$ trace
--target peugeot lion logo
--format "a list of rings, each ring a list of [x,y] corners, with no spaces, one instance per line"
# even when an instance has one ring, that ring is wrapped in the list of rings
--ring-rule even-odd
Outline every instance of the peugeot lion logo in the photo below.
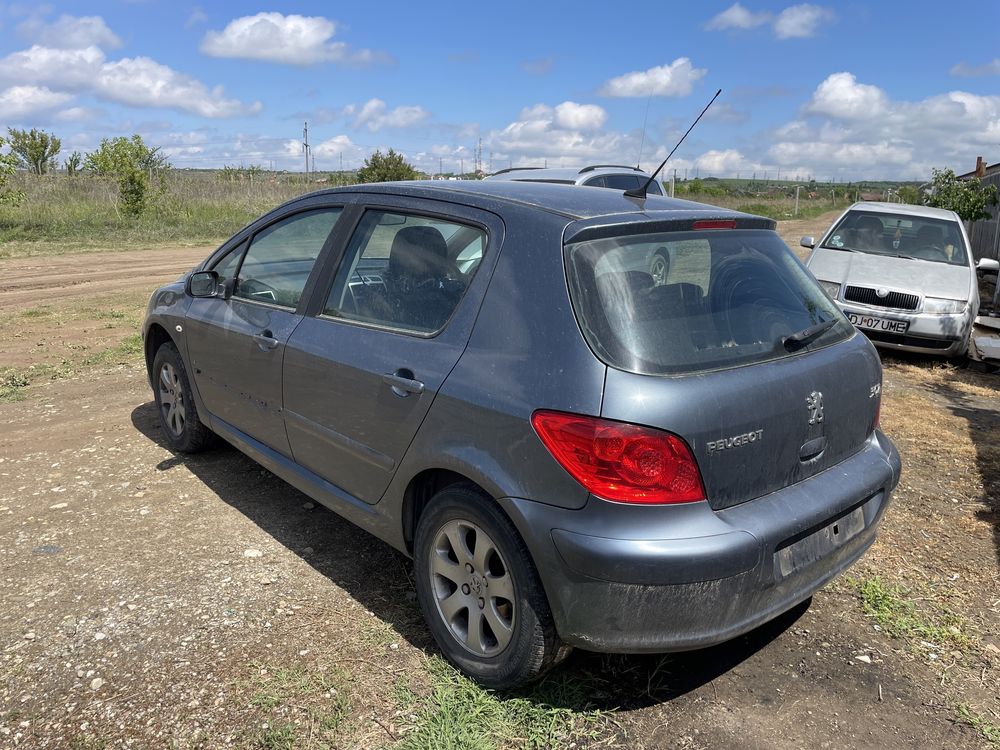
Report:
[[[817,391],[813,391],[806,399],[807,408],[810,414],[809,425],[821,423],[824,418],[823,396],[821,392]]]

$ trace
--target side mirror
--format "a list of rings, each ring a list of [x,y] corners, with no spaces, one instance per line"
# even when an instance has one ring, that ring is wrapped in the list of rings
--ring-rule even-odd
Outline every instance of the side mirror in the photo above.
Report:
[[[800,240],[800,245],[805,248],[812,249],[815,247],[816,242],[814,236],[803,236]]]
[[[990,258],[982,258],[977,261],[976,267],[978,271],[983,272],[997,273],[1000,272],[1000,261]]]
[[[209,298],[219,296],[220,289],[219,280],[219,274],[215,271],[199,271],[191,274],[188,279],[188,293],[192,296],[198,298]]]

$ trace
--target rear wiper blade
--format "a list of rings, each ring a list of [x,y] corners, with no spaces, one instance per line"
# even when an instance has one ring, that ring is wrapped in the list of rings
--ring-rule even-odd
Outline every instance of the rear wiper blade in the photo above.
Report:
[[[781,342],[785,349],[790,351],[794,349],[802,346],[826,332],[837,323],[837,319],[833,319],[827,320],[806,328],[798,332],[782,337]]]

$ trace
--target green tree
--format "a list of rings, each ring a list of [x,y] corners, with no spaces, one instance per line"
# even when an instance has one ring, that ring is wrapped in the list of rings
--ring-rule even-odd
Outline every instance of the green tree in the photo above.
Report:
[[[358,172],[358,183],[368,183],[407,180],[413,180],[417,178],[417,172],[413,166],[406,162],[402,154],[396,152],[390,148],[385,156],[378,150],[365,160],[365,164]]]
[[[54,168],[56,164],[55,159],[61,149],[61,140],[46,131],[33,128],[29,131],[12,128],[8,128],[11,152],[17,159],[20,165],[37,175],[42,175]]]
[[[897,192],[900,202],[913,205],[921,205],[924,201],[924,195],[918,187],[911,185],[904,185],[899,188]]]
[[[120,137],[103,140],[96,151],[87,154],[83,167],[97,175],[115,178],[118,183],[118,192],[119,210],[126,216],[138,216],[144,211],[148,202],[149,182],[153,173],[169,169],[169,163],[165,155],[160,152],[158,147],[147,147],[140,135],[136,134],[130,138]]]
[[[24,199],[24,195],[23,191],[8,187],[8,181],[16,172],[18,164],[18,159],[13,153],[0,153],[0,205],[19,205]],[[0,150],[7,144],[4,138],[0,136]]]
[[[978,176],[965,180],[959,180],[952,169],[939,170],[933,169],[932,188],[928,192],[927,205],[955,211],[965,221],[973,221],[991,217],[988,207],[998,204],[998,191],[996,185],[983,185]]]
[[[82,168],[83,158],[79,151],[74,151],[67,159],[64,164],[66,171],[69,176],[75,176]]]

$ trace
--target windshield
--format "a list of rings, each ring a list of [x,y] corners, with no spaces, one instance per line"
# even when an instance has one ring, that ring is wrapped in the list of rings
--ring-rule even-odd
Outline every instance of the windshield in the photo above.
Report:
[[[585,336],[597,355],[613,367],[645,374],[666,374],[719,369],[779,358],[825,346],[852,336],[853,328],[775,232],[760,230],[719,230],[696,232],[673,232],[616,237],[567,245],[567,271],[573,305]]]
[[[848,211],[828,235],[821,246],[826,248],[897,257],[913,258],[956,265],[968,265],[964,242],[957,222],[913,215],[860,211]]]

